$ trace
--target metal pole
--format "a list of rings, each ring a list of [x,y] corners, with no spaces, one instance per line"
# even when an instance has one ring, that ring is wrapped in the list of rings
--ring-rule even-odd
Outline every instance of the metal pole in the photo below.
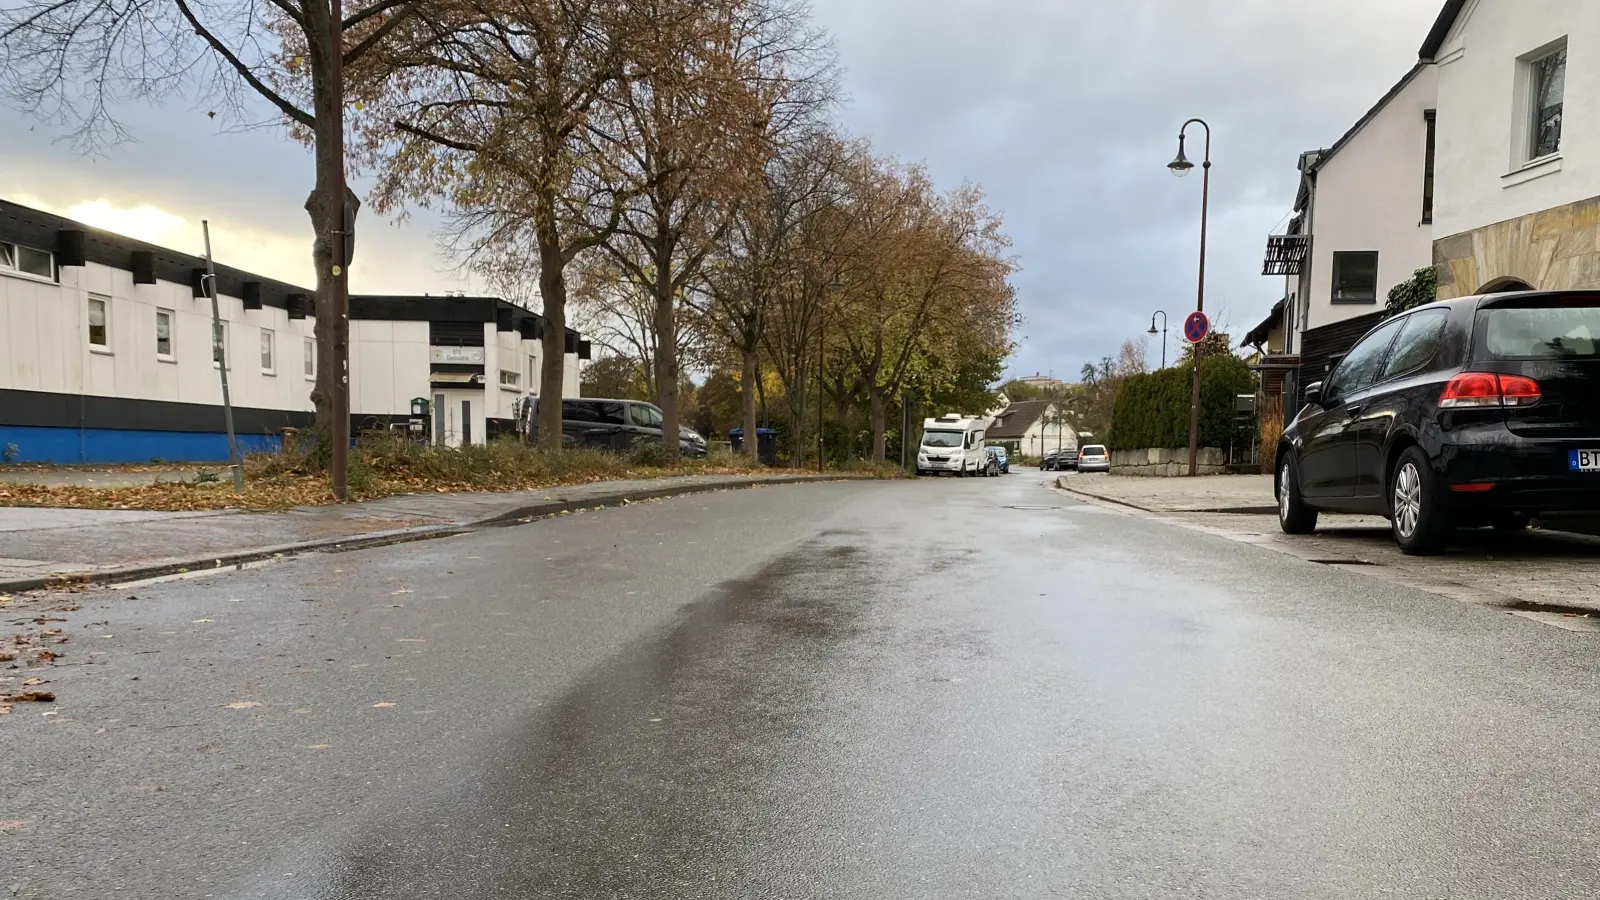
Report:
[[[819,338],[818,361],[818,375],[819,389],[817,398],[818,412],[818,472],[823,474],[825,455],[824,422],[824,399],[825,385],[824,370],[825,328],[826,322],[825,309],[819,311]]]
[[[240,495],[243,491],[242,468],[238,452],[232,407],[228,371],[228,358],[225,339],[222,330],[216,277],[210,242],[208,220],[202,220],[202,224],[206,261],[205,289],[210,298],[213,321],[213,344],[220,356],[218,360],[230,465],[235,493]]]
[[[1198,284],[1197,291],[1197,311],[1203,312],[1204,302],[1207,228],[1208,209],[1211,131],[1207,123],[1199,119],[1192,119],[1184,124],[1183,131],[1191,124],[1198,123],[1206,130],[1205,154],[1203,162],[1203,185]],[[1188,476],[1193,477],[1197,475],[1199,417],[1201,388],[1201,361],[1203,346],[1202,342],[1194,344],[1190,419]],[[1180,135],[1181,143],[1183,130]]]

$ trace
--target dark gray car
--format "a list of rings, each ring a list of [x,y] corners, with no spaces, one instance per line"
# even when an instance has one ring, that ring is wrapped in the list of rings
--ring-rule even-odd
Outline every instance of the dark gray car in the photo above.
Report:
[[[653,404],[641,401],[604,398],[572,398],[562,400],[562,429],[565,441],[570,444],[604,449],[619,453],[626,452],[641,443],[661,443],[663,436],[663,413]],[[522,404],[518,431],[527,442],[537,441],[539,398],[531,398]],[[704,439],[694,440],[680,428],[680,453],[687,456],[704,457],[707,451]]]

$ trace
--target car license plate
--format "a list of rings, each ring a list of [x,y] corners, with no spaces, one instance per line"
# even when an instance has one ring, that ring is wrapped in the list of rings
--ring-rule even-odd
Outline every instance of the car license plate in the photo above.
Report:
[[[1569,454],[1569,470],[1579,472],[1600,472],[1600,450],[1572,450]]]

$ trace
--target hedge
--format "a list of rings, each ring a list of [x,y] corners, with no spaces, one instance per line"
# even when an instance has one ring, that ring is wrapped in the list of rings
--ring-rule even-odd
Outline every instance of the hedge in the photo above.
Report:
[[[1125,378],[1116,395],[1108,446],[1113,450],[1187,447],[1192,374],[1191,364],[1185,364],[1152,373],[1136,374]],[[1235,430],[1235,395],[1256,393],[1255,376],[1244,362],[1231,355],[1209,356],[1202,360],[1201,379],[1200,446],[1226,447]]]

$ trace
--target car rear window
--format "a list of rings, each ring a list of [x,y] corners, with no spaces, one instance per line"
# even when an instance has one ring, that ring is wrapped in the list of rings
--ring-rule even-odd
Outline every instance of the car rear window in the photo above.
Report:
[[[1106,451],[1104,446],[1100,445],[1089,445],[1082,449],[1083,455],[1105,455]]]
[[[1526,308],[1492,308],[1480,311],[1478,320],[1480,354],[1495,359],[1600,359],[1600,305]]]

